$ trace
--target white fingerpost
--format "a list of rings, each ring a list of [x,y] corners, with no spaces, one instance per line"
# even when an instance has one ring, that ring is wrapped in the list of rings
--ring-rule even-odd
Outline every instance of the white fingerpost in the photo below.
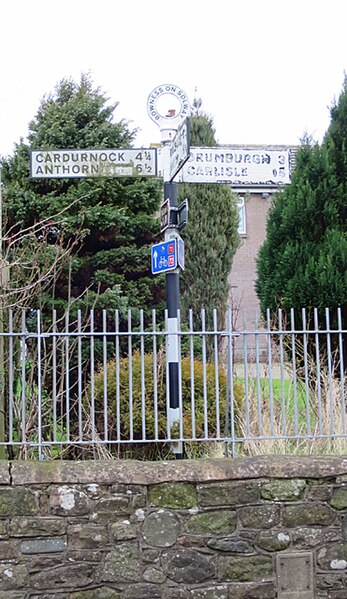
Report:
[[[178,246],[177,224],[173,222],[173,214],[177,213],[178,207],[177,184],[173,181],[174,177],[189,157],[189,123],[190,109],[187,94],[177,86],[169,84],[164,84],[155,88],[149,95],[147,103],[148,113],[151,119],[159,126],[162,136],[162,163],[164,186],[164,203],[167,202],[168,212],[168,220],[165,226],[165,243],[173,239]],[[166,303],[168,316],[167,321],[167,342],[166,351],[169,403],[168,425],[170,430],[177,423],[179,428],[182,429],[180,399],[179,360],[179,328],[178,317],[180,304],[179,289],[179,267],[166,273]],[[177,459],[183,458],[183,441],[172,443],[171,447]],[[183,130],[180,137],[187,137],[186,148],[183,142],[176,138],[177,131],[185,120],[187,123],[186,127],[187,133]],[[186,155],[181,158],[181,146]]]

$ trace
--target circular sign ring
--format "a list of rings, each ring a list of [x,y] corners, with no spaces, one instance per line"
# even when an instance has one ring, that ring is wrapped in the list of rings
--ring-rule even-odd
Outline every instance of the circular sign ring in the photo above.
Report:
[[[162,129],[176,129],[184,119],[190,116],[190,108],[188,96],[181,88],[175,85],[165,84],[155,87],[152,92],[149,94],[147,102],[147,108],[149,117]],[[173,111],[173,114],[163,115],[158,111],[157,104],[159,99],[166,95],[170,95],[175,97],[179,102],[179,111]]]

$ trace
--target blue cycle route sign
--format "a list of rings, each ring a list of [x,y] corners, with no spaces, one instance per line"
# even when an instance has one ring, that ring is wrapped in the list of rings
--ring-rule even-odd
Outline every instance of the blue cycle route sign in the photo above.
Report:
[[[158,274],[173,270],[177,267],[177,243],[176,239],[172,239],[158,244],[153,245],[151,249],[151,254],[152,274]]]

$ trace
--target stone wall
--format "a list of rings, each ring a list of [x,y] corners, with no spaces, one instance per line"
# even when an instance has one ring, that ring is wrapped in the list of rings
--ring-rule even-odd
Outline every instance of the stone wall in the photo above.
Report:
[[[263,457],[259,458],[158,462],[107,461],[103,462],[0,462],[0,599],[309,599],[314,598],[347,599],[347,458],[325,458]]]

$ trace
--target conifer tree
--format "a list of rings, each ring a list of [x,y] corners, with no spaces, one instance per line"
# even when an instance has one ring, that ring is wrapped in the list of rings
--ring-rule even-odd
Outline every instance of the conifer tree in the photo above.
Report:
[[[187,197],[189,205],[189,222],[182,235],[185,241],[186,267],[181,279],[181,309],[183,317],[187,317],[187,310],[192,309],[195,319],[196,326],[201,326],[200,314],[203,307],[210,315],[213,308],[216,308],[222,323],[228,305],[229,289],[228,277],[230,272],[234,255],[239,246],[238,223],[238,213],[235,198],[229,185],[197,184],[186,184],[179,187],[179,195],[181,199]],[[191,118],[191,146],[210,147],[216,146],[215,132],[213,128],[213,119],[207,114],[200,111],[201,101],[195,101],[195,111]]]
[[[281,307],[288,314],[291,307],[296,310],[296,326],[301,327],[301,308],[318,309],[319,320],[323,327],[327,325],[325,308],[329,308],[330,328],[339,327],[338,308],[341,308],[342,328],[346,328],[347,322],[347,87],[345,82],[339,99],[331,109],[331,123],[322,144],[313,143],[311,139],[305,138],[297,156],[297,165],[290,185],[276,196],[268,217],[265,241],[258,254],[256,289],[263,313],[269,308],[274,311]],[[331,338],[333,350],[339,348],[341,340],[335,335]],[[347,339],[343,341],[344,364],[347,369]],[[313,358],[316,348],[312,347]]]
[[[132,146],[136,131],[130,131],[126,122],[114,120],[114,113],[117,103],[109,104],[108,99],[99,88],[94,88],[93,83],[88,75],[82,75],[79,83],[69,80],[62,80],[57,86],[54,93],[44,97],[36,115],[29,125],[28,144],[22,140],[15,148],[14,155],[3,162],[4,193],[7,210],[7,229],[19,230],[65,209],[62,219],[54,229],[56,237],[60,235],[62,230],[72,238],[78,230],[83,232],[83,241],[78,243],[78,250],[73,256],[70,266],[40,302],[49,307],[65,307],[69,299],[79,297],[88,290],[83,301],[101,308],[115,309],[142,308],[146,311],[162,305],[164,293],[162,279],[152,277],[150,270],[150,246],[159,235],[159,224],[156,216],[161,194],[161,184],[159,180],[134,178],[52,179],[29,179],[29,154],[31,149],[100,148],[128,148]]]
[[[285,309],[306,307],[335,308],[346,303],[347,293],[347,227],[346,223],[347,187],[347,90],[345,85],[340,99],[331,111],[332,121],[322,145],[317,144],[306,138],[298,152],[296,168],[290,185],[276,196],[268,217],[265,241],[259,252],[257,263],[257,277],[256,288],[263,312],[268,308],[275,310],[280,307]]]

